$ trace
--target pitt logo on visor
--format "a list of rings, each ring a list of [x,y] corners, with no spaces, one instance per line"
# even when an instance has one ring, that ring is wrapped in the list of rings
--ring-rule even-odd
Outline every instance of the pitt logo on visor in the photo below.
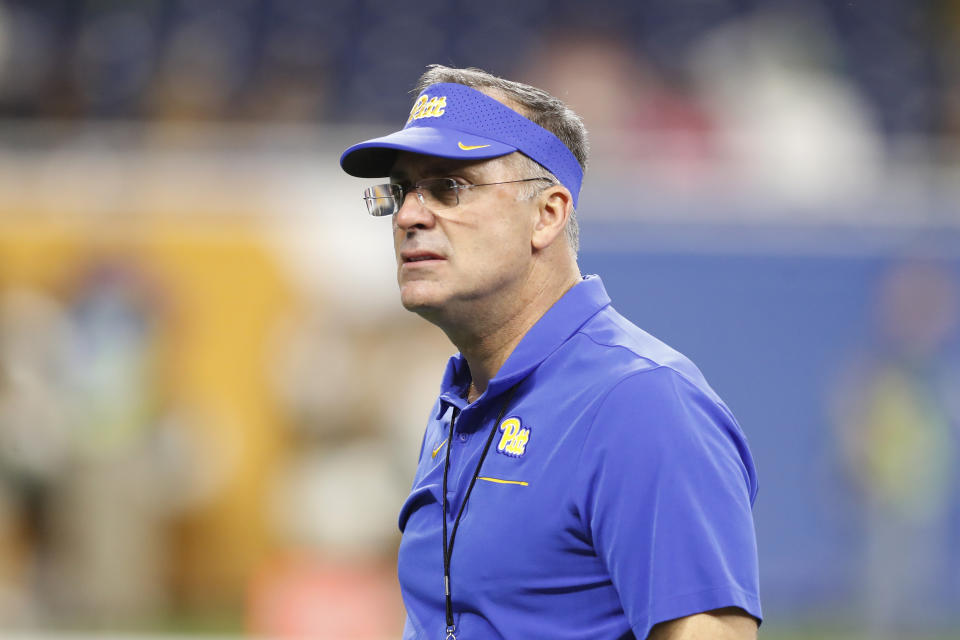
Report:
[[[530,429],[523,427],[519,418],[512,417],[503,421],[498,429],[502,434],[497,447],[497,451],[513,457],[519,457],[523,455],[530,436]]]
[[[434,117],[439,117],[444,114],[446,106],[446,96],[438,97],[431,97],[426,94],[422,94],[416,101],[410,113],[407,123],[423,118]]]

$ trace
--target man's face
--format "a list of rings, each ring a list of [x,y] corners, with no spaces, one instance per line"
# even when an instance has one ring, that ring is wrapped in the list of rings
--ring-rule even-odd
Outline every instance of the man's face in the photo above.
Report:
[[[460,204],[452,208],[433,211],[421,204],[415,192],[408,193],[401,209],[393,217],[393,232],[401,300],[406,309],[419,313],[429,320],[456,322],[459,315],[480,309],[490,311],[507,304],[520,293],[531,264],[531,236],[536,210],[536,200],[517,200],[525,183],[484,186],[459,191]],[[509,156],[484,161],[466,162],[401,152],[391,171],[391,181],[408,186],[425,179],[451,178],[460,184],[480,184],[534,177],[517,175]]]

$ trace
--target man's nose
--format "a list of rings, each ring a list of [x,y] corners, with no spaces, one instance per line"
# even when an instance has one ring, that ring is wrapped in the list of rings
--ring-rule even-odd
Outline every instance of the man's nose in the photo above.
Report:
[[[433,225],[435,219],[433,213],[425,207],[420,201],[417,193],[413,189],[405,194],[404,200],[400,208],[394,216],[394,221],[397,228],[407,230],[417,227],[428,227]]]

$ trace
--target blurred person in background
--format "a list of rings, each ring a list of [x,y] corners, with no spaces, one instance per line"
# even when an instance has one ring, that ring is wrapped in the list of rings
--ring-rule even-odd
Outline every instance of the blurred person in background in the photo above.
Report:
[[[171,525],[186,500],[197,475],[191,437],[172,419],[171,406],[162,399],[160,338],[165,317],[156,291],[140,264],[122,259],[92,258],[58,295],[26,285],[0,290],[0,510],[11,501],[19,514],[11,524],[0,515],[0,624],[26,627],[75,623],[103,627],[135,623],[158,615],[168,603],[167,571]]]
[[[58,491],[62,488],[70,451],[70,412],[65,401],[69,387],[69,350],[76,337],[69,316],[61,302],[41,291],[30,288],[5,286],[0,289],[0,620],[5,624],[32,625],[47,615],[51,604],[41,597],[55,580],[50,564],[44,557],[54,543],[55,533],[53,518]]]
[[[943,591],[949,580],[951,506],[956,498],[960,401],[956,392],[960,378],[960,367],[948,346],[957,329],[959,307],[956,278],[947,265],[934,260],[895,263],[879,281],[874,317],[877,324],[870,348],[848,363],[834,402],[835,416],[845,469],[860,498],[859,509],[863,534],[861,580],[865,621],[874,638],[898,638],[919,621],[930,626],[945,622],[939,612],[949,610],[949,595]]]
[[[575,211],[587,158],[586,131],[581,120],[560,101],[541,90],[475,70],[433,66],[419,79],[417,98],[403,130],[349,147],[340,158],[343,170],[356,177],[391,177],[363,192],[369,214],[391,217],[402,305],[441,328],[460,352],[449,360],[439,396],[429,416],[411,493],[400,512],[399,576],[407,612],[403,638],[754,638],[761,615],[752,504],[758,490],[754,465],[744,437],[733,416],[690,361],[614,312],[599,276],[582,277],[577,264],[578,234]]]

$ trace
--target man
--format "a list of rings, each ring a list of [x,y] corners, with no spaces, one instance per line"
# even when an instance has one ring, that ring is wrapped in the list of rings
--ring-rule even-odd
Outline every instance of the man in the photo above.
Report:
[[[402,304],[442,329],[461,352],[448,362],[441,390],[428,421],[412,491],[400,513],[399,577],[407,612],[404,639],[733,639],[754,638],[760,614],[755,541],[751,510],[756,491],[755,469],[743,435],[731,414],[690,361],[614,312],[600,279],[578,273],[575,208],[587,159],[585,127],[562,102],[542,91],[476,70],[431,66],[418,83],[420,92],[403,130],[349,147],[341,157],[341,168],[355,177],[390,177],[390,183],[368,188],[364,194],[369,213],[391,217]]]

